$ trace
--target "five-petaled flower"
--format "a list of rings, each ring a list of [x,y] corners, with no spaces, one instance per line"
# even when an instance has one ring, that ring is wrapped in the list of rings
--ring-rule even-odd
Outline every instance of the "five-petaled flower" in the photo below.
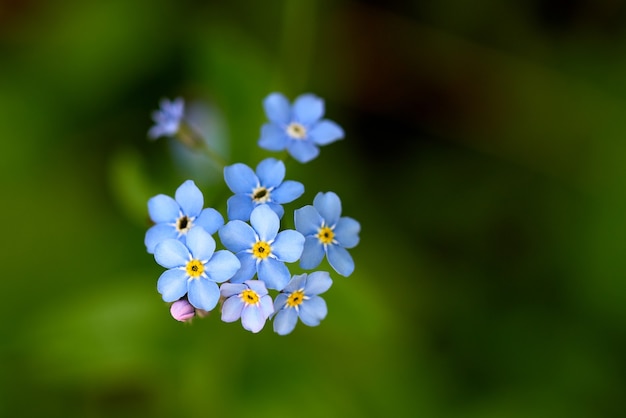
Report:
[[[213,208],[202,209],[204,202],[202,193],[192,180],[187,180],[176,190],[175,199],[162,194],[152,197],[148,202],[148,209],[151,220],[155,223],[146,233],[144,240],[148,253],[153,253],[158,243],[166,239],[174,238],[184,243],[188,232],[198,226],[203,228],[210,234],[214,234],[225,223],[221,214]]]
[[[284,230],[279,233],[280,220],[277,214],[266,205],[261,205],[252,210],[250,217],[250,224],[237,220],[230,221],[219,230],[219,236],[223,245],[238,256],[242,267],[230,281],[234,283],[240,283],[252,279],[255,273],[262,282],[270,289],[281,290],[288,282],[290,278],[290,273],[284,262],[296,262],[302,253],[305,238],[302,234],[294,230]]]
[[[186,295],[190,304],[199,309],[210,311],[216,306],[220,296],[218,284],[228,280],[237,272],[241,265],[236,256],[227,250],[215,251],[216,243],[212,236],[202,228],[195,228],[187,234],[186,245],[175,239],[167,239],[157,245],[154,254],[155,259],[158,264],[168,269],[162,273],[157,282],[157,288],[165,302],[174,302]]]
[[[297,97],[292,106],[284,95],[277,93],[272,93],[265,98],[263,104],[267,117],[270,122],[263,125],[258,143],[260,147],[272,151],[280,151],[286,149],[298,162],[305,163],[317,157],[319,153],[319,146],[326,145],[344,137],[343,129],[336,123],[327,119],[322,119],[324,112],[324,100],[312,94],[304,94]]]
[[[295,181],[283,181],[286,169],[282,161],[272,158],[267,158],[259,163],[256,169],[256,173],[248,166],[242,163],[237,163],[224,168],[224,176],[226,184],[235,194],[227,200],[227,213],[230,220],[239,220],[246,221],[250,219],[250,215],[255,206],[267,204],[281,219],[285,211],[281,205],[295,200],[304,193],[304,187],[302,183]]]
[[[273,321],[273,327],[275,332],[281,335],[289,334],[295,328],[298,317],[305,325],[312,326],[316,326],[327,316],[327,309],[326,302],[318,295],[328,290],[333,283],[328,272],[322,271],[317,271],[309,274],[294,275],[282,292],[276,296],[274,303],[275,315]]]
[[[259,332],[263,327],[267,319],[274,311],[272,300],[263,281],[257,280],[247,280],[242,283],[225,283],[221,285],[220,291],[222,297],[226,298],[223,303],[222,308],[222,320],[225,322],[233,322],[241,318],[243,328],[254,333]]]
[[[300,267],[304,269],[313,269],[320,264],[325,254],[331,267],[340,274],[348,277],[354,270],[354,262],[347,249],[355,247],[359,241],[360,223],[350,217],[341,217],[341,202],[338,196],[332,192],[327,193],[318,193],[314,199],[313,206],[309,205],[299,209],[294,212],[296,230],[302,233],[305,237],[304,249],[300,261]]]
[[[160,102],[160,108],[152,113],[152,118],[155,123],[149,130],[147,135],[152,139],[156,139],[163,136],[173,136],[177,134],[180,128],[180,125],[184,115],[184,100],[179,97],[172,101],[164,98]]]

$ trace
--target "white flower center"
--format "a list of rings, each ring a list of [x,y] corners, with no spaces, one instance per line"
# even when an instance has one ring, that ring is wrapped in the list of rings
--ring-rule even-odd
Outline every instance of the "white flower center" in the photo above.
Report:
[[[294,139],[303,139],[306,137],[307,133],[306,128],[302,125],[296,122],[292,122],[291,124],[287,126],[286,131],[289,136]]]

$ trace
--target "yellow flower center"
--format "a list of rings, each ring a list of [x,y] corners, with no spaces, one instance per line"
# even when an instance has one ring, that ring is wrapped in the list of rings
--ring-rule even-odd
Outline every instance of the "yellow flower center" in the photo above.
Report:
[[[189,261],[186,266],[186,271],[189,276],[193,278],[196,278],[202,275],[204,271],[204,266],[201,261],[194,259],[190,261]]]
[[[323,245],[324,244],[330,244],[333,242],[334,238],[334,233],[333,231],[330,227],[326,226],[322,226],[318,231],[317,237]]]
[[[296,122],[292,122],[287,128],[286,130],[288,135],[292,138],[297,139],[303,139],[306,137],[307,131],[306,133],[306,128],[302,125]]]
[[[248,305],[254,305],[258,303],[260,298],[258,294],[254,291],[250,289],[246,289],[239,295],[243,302]]]
[[[271,248],[269,244],[267,242],[263,241],[259,241],[254,244],[252,248],[252,252],[253,256],[260,259],[264,259],[268,257],[271,253]]]
[[[296,307],[300,305],[305,299],[306,297],[304,293],[303,289],[300,289],[291,293],[288,297],[286,303],[287,306],[292,307]]]
[[[252,198],[255,202],[260,203],[265,203],[269,200],[270,196],[270,191],[266,188],[261,186],[254,189],[252,194]]]

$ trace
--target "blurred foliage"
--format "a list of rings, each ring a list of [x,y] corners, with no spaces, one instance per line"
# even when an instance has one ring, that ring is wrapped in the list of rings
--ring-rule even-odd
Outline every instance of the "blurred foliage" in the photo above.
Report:
[[[216,2],[155,0],[78,2],[0,1],[0,185],[4,193],[2,212],[7,240],[3,246],[0,315],[0,416],[94,417],[163,416],[344,417],[348,416],[493,417],[621,417],[626,387],[626,258],[624,254],[626,199],[626,4],[620,0],[423,2],[327,1]],[[232,160],[254,165],[270,153],[255,146],[264,117],[261,101],[272,90],[292,98],[308,90],[326,99],[326,116],[344,126],[347,139],[323,148],[320,157],[307,165],[289,164],[289,178],[304,182],[306,194],[287,208],[288,212],[312,200],[317,192],[333,190],[342,197],[344,214],[362,222],[361,244],[352,251],[357,267],[351,278],[333,275],[334,285],[325,296],[330,313],[318,328],[299,327],[288,337],[275,336],[269,323],[257,336],[219,320],[218,312],[190,325],[174,322],[155,288],[161,269],[142,246],[148,224],[146,200],[156,193],[172,194],[181,181],[192,177],[202,188],[208,203],[223,211],[226,192],[219,169],[190,159],[168,140],[147,141],[150,115],[162,97],[182,96],[207,106],[209,138]]]

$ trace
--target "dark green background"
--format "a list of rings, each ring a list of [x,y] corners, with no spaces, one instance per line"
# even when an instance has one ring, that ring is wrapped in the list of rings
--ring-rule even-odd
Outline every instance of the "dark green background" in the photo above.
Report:
[[[228,2],[121,0],[86,2],[0,1],[0,167],[2,243],[0,293],[0,415],[60,417],[202,416],[249,417],[623,417],[626,370],[626,3],[617,0],[537,1],[308,1]],[[362,222],[361,243],[352,251],[356,272],[346,279],[333,273],[334,285],[325,295],[330,314],[317,329],[300,325],[286,338],[274,334],[269,323],[259,335],[220,321],[217,313],[188,325],[172,320],[155,287],[161,269],[145,251],[142,238],[148,226],[146,200],[156,193],[170,194],[188,177],[198,181],[209,203],[221,209],[227,192],[211,166],[189,168],[166,140],[147,141],[151,113],[163,96],[200,100],[211,105],[212,140],[230,147],[230,160],[253,165],[270,154],[255,145],[264,116],[261,100],[274,90],[293,98],[308,91],[326,99],[327,116],[345,127],[346,139],[323,148],[320,157],[309,164],[290,163],[287,178],[303,181],[307,193],[287,210],[310,203],[317,192],[333,190],[342,197],[344,214]]]

